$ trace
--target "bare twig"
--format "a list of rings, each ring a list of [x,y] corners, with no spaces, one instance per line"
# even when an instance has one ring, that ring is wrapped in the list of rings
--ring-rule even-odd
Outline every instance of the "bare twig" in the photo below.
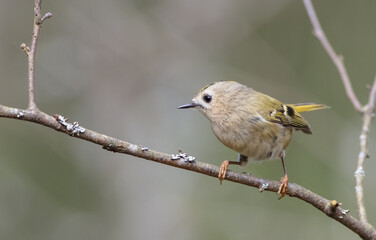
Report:
[[[359,101],[354,92],[348,75],[341,56],[337,55],[327,38],[318,19],[313,6],[310,0],[303,0],[308,14],[314,29],[313,32],[329,55],[336,66],[346,90],[347,95],[356,110],[363,114],[363,124],[360,139],[360,152],[358,156],[357,167],[355,172],[356,184],[356,196],[360,221],[367,223],[367,218],[364,200],[364,193],[362,184],[365,173],[363,166],[366,158],[368,157],[368,135],[371,122],[374,117],[376,94],[376,76],[372,87],[367,105],[363,106]]]
[[[360,137],[360,152],[358,156],[357,167],[357,168],[354,174],[356,181],[356,185],[355,189],[359,215],[359,219],[363,222],[367,222],[366,209],[365,210],[364,198],[364,194],[362,182],[365,175],[365,172],[363,166],[365,160],[368,156],[368,152],[367,148],[368,142],[368,136],[370,124],[372,119],[371,115],[367,114],[364,114],[363,119],[363,125]]]
[[[48,13],[43,16],[41,14],[41,4],[42,0],[35,0],[34,13],[34,21],[33,34],[30,48],[25,45],[27,44],[22,44],[21,47],[27,54],[28,58],[28,92],[29,98],[28,109],[33,110],[34,110],[38,109],[36,104],[35,101],[34,92],[35,64],[35,57],[38,39],[41,26],[41,25],[45,19],[52,17],[52,13]]]
[[[368,104],[367,103],[368,108],[368,112],[371,114],[373,114],[375,112],[376,96],[376,75],[370,92],[370,94]]]
[[[362,104],[359,101],[352,87],[352,85],[343,61],[343,57],[337,54],[334,50],[327,38],[323,30],[316,14],[313,6],[310,0],[303,0],[309,17],[313,26],[313,34],[317,37],[337,68],[345,88],[348,97],[352,103],[354,107],[358,112],[362,112],[363,110]]]
[[[364,109],[365,109],[363,116],[363,123],[362,130],[360,136],[360,152],[358,156],[357,168],[354,174],[356,181],[356,196],[359,214],[359,219],[363,222],[367,222],[367,216],[364,201],[364,195],[363,184],[362,184],[365,173],[363,166],[365,161],[368,156],[368,136],[372,120],[374,117],[375,110],[376,90],[376,76],[374,82],[371,89],[368,102]]]
[[[0,105],[0,117],[16,119],[32,122],[45,126],[73,137],[79,138],[101,146],[105,149],[111,151],[126,154],[164,164],[217,178],[219,171],[219,167],[209,164],[195,161],[194,157],[185,154],[179,151],[179,154],[169,154],[156,151],[143,146],[130,143],[86,129],[81,126],[76,122],[72,123],[68,122],[68,119],[58,115],[51,116],[39,110],[35,104],[34,95],[34,77],[35,53],[39,35],[40,27],[44,20],[52,16],[50,12],[42,16],[40,12],[41,0],[35,0],[34,16],[34,28],[32,41],[30,49],[25,43],[20,46],[28,56],[29,64],[29,105],[27,109],[18,109]],[[339,202],[335,200],[328,200],[294,183],[290,183],[288,188],[287,195],[298,198],[310,204],[330,217],[334,219],[350,229],[364,239],[376,239],[376,232],[374,228],[365,222],[360,221],[348,214],[348,210],[342,209]],[[254,187],[262,191],[278,192],[280,182],[260,178],[247,174],[236,173],[228,170],[224,179],[234,182]],[[368,107],[374,109],[374,100],[376,97],[376,82],[371,91],[370,101]],[[349,79],[347,77],[347,86],[344,79],[346,90],[350,89],[353,96],[361,106],[352,90]],[[334,56],[338,57],[333,50]],[[347,75],[346,71],[343,72]],[[357,105],[353,102],[354,106]]]
[[[78,125],[80,130],[73,134],[72,129],[68,129],[67,125],[76,125],[67,122],[65,118],[59,115],[51,116],[39,110],[24,110],[0,105],[0,117],[10,118],[33,122],[53,129],[60,132],[66,133],[67,135],[85,140],[101,146],[105,149],[114,152],[126,154],[171,166],[203,174],[216,178],[218,177],[219,167],[206,163],[195,161],[186,161],[185,158],[176,158],[174,154],[169,154],[160,152],[138,145],[119,140],[115,138],[98,133]],[[360,221],[348,214],[348,210],[342,209],[336,201],[326,199],[308,190],[303,187],[293,183],[289,183],[287,195],[298,198],[310,204],[328,216],[334,219],[347,227],[364,239],[376,239],[376,232],[373,227]],[[244,173],[238,173],[228,170],[224,179],[234,182],[250,186],[265,191],[277,192],[279,188],[280,182],[260,178]]]

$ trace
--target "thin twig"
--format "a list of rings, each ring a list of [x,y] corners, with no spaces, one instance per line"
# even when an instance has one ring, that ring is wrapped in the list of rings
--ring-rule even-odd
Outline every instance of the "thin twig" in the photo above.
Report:
[[[363,125],[360,137],[360,152],[358,156],[357,167],[357,168],[354,174],[356,181],[356,185],[355,189],[358,208],[359,216],[360,221],[365,222],[367,222],[367,218],[365,206],[364,201],[364,195],[363,184],[362,184],[364,176],[365,176],[365,172],[363,167],[365,159],[368,157],[368,152],[367,148],[368,142],[368,136],[370,124],[372,120],[372,116],[368,114],[364,114],[363,119]]]
[[[366,106],[363,116],[363,123],[362,130],[360,136],[360,152],[358,156],[357,168],[354,174],[356,181],[356,196],[359,214],[359,219],[363,222],[367,222],[367,216],[364,201],[364,195],[363,184],[362,184],[365,173],[363,166],[365,161],[368,156],[368,136],[372,120],[374,117],[375,110],[376,90],[376,76],[374,82],[371,89],[368,103]]]
[[[180,158],[177,159],[175,154],[169,154],[160,152],[138,145],[130,143],[86,129],[76,123],[68,123],[64,117],[57,115],[53,117],[39,110],[24,110],[0,105],[0,117],[16,119],[33,122],[53,129],[57,131],[65,133],[70,136],[82,139],[96,144],[109,151],[126,154],[167,165],[191,171],[217,178],[219,171],[219,167],[206,163],[195,161],[186,161]],[[289,196],[298,198],[310,204],[328,216],[334,219],[347,227],[364,239],[376,239],[376,230],[371,226],[358,220],[350,215],[347,210],[340,207],[337,201],[326,199],[294,183],[289,183],[287,194]],[[277,192],[279,188],[280,182],[260,178],[244,173],[238,173],[228,170],[224,179],[234,182],[254,187],[260,190],[265,191]],[[76,126],[68,129],[69,125]]]
[[[29,64],[29,108],[24,110],[0,105],[0,117],[22,120],[36,123],[67,134],[72,137],[80,138],[101,146],[105,149],[110,151],[127,154],[141,158],[203,174],[217,178],[219,170],[217,166],[194,161],[192,157],[187,157],[188,161],[184,158],[176,158],[177,155],[164,153],[153,150],[143,146],[133,144],[86,129],[79,125],[77,122],[69,123],[67,119],[59,115],[51,116],[39,110],[35,104],[34,95],[34,79],[35,53],[39,35],[40,27],[44,20],[52,16],[52,14],[48,13],[42,17],[40,12],[41,0],[35,0],[34,19],[34,28],[31,48],[27,47],[25,43],[20,46],[28,56]],[[364,239],[376,239],[376,231],[372,226],[364,222],[359,221],[350,215],[347,210],[341,208],[339,203],[335,200],[330,201],[296,184],[290,183],[288,188],[287,195],[298,198],[312,205],[324,213],[347,227]],[[251,186],[257,188],[261,191],[268,191],[277,192],[281,182],[258,178],[248,174],[244,174],[227,171],[225,179],[234,182]],[[375,100],[376,90],[376,83],[370,91],[375,93],[369,98]],[[179,152],[179,156],[183,153]]]
[[[363,108],[361,104],[353,90],[351,82],[345,66],[344,67],[343,57],[337,54],[334,50],[327,38],[323,30],[316,14],[313,6],[310,0],[304,0],[304,4],[306,8],[308,15],[313,26],[313,33],[315,37],[319,40],[324,48],[325,49],[335,65],[338,71],[345,88],[348,97],[352,103],[355,109],[359,112],[363,112]]]
[[[370,92],[368,104],[367,104],[369,109],[368,110],[370,114],[371,112],[371,114],[375,112],[376,96],[376,75]]]
[[[369,103],[363,107],[354,93],[352,86],[341,56],[337,55],[327,38],[318,19],[313,6],[310,0],[303,0],[309,17],[313,26],[314,34],[319,40],[336,66],[346,90],[347,95],[356,110],[363,114],[363,121],[362,130],[360,136],[360,150],[357,163],[357,168],[354,174],[356,181],[356,185],[355,189],[360,221],[367,223],[367,218],[364,200],[363,180],[365,173],[363,166],[366,158],[368,157],[368,136],[370,125],[374,116],[376,95],[376,76],[369,96]]]
[[[34,110],[38,109],[36,104],[35,101],[34,89],[35,69],[35,57],[37,46],[41,25],[45,19],[52,17],[52,13],[49,13],[45,14],[42,18],[41,11],[41,4],[42,0],[35,0],[34,13],[34,19],[33,34],[30,48],[29,48],[25,45],[22,44],[21,47],[27,54],[28,58],[28,92],[29,98],[28,109],[33,110]]]

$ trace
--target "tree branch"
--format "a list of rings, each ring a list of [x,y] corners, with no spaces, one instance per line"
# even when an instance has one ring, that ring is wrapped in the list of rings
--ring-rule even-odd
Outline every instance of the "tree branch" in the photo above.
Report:
[[[187,159],[182,157],[175,157],[178,155],[164,153],[160,152],[98,133],[80,126],[76,123],[71,124],[60,119],[66,119],[59,115],[51,116],[39,110],[20,109],[7,107],[0,104],[0,117],[4,117],[37,123],[74,137],[82,139],[96,144],[109,151],[126,154],[156,162],[167,165],[207,175],[216,178],[218,177],[219,167],[206,163],[195,161],[187,161]],[[334,219],[347,227],[364,239],[376,239],[376,232],[373,227],[360,221],[348,214],[348,210],[342,209],[336,200],[330,201],[294,183],[289,183],[287,195],[298,198],[310,204],[328,216]],[[278,192],[280,182],[266,179],[258,178],[252,175],[244,173],[238,173],[228,170],[225,177],[226,180],[254,187],[262,191]],[[67,125],[76,126],[76,128],[67,128]],[[80,131],[76,131],[79,127]]]
[[[310,0],[304,0],[304,4],[306,8],[308,15],[313,26],[313,33],[316,38],[320,41],[323,47],[326,51],[332,60],[336,67],[338,71],[345,88],[348,97],[352,103],[355,109],[359,112],[363,112],[363,108],[356,95],[353,90],[352,85],[345,66],[343,61],[343,57],[337,54],[334,50],[327,38],[323,30],[316,14],[313,6]]]
[[[369,109],[368,110],[371,114],[375,112],[376,96],[376,75],[374,79],[374,80],[370,93],[368,104],[367,104]]]
[[[23,51],[27,54],[28,58],[28,92],[29,98],[28,109],[31,110],[36,110],[37,106],[35,102],[34,92],[35,64],[35,57],[37,46],[41,24],[48,18],[52,17],[52,14],[49,12],[43,16],[41,14],[41,6],[42,0],[35,0],[34,13],[34,20],[33,33],[31,42],[31,46],[30,48],[24,43],[20,44]]]
[[[0,105],[0,117],[15,119],[32,122],[45,126],[73,137],[79,138],[96,144],[109,151],[126,154],[171,166],[203,174],[217,178],[219,171],[219,167],[206,163],[194,161],[194,158],[181,152],[177,155],[164,153],[153,150],[92,131],[81,126],[76,122],[70,124],[64,116],[57,115],[51,116],[39,110],[35,104],[34,93],[34,78],[35,54],[41,25],[45,19],[49,18],[53,15],[49,12],[43,16],[41,14],[41,0],[35,0],[34,17],[34,26],[33,35],[30,48],[25,44],[21,44],[21,47],[28,56],[28,62],[29,104],[27,109],[19,109]],[[376,232],[374,228],[365,222],[360,221],[348,214],[348,210],[342,209],[336,200],[328,200],[294,183],[290,183],[287,194],[289,196],[298,198],[310,204],[328,216],[334,219],[350,229],[364,239],[376,239]],[[232,172],[228,170],[224,179],[234,182],[258,188],[260,192],[265,191],[277,192],[279,188],[280,182],[266,179],[258,178],[249,174]],[[326,41],[325,46],[330,47],[326,50],[331,52],[332,58],[335,62],[344,82],[346,90],[355,107],[358,111],[362,110],[361,106],[352,89],[351,84],[341,60],[335,53],[324,35],[322,35]],[[372,88],[368,108],[373,114],[376,95],[376,79]],[[316,19],[316,25],[318,22],[317,17],[315,16],[312,5],[309,0],[305,0],[306,6],[311,6],[311,12]],[[320,25],[318,24],[319,29],[321,29]]]
[[[359,138],[360,140],[360,152],[358,156],[357,168],[354,174],[356,181],[356,186],[355,188],[356,192],[356,196],[359,214],[359,219],[363,222],[367,222],[367,216],[364,201],[364,190],[362,185],[364,176],[365,176],[365,172],[363,167],[365,160],[369,157],[368,152],[368,141],[370,126],[372,121],[374,117],[375,110],[376,90],[376,77],[375,77],[373,85],[371,89],[368,104],[364,108],[365,110],[363,116],[363,124],[361,133]]]
[[[313,6],[310,0],[304,0],[304,4],[306,8],[309,17],[313,26],[313,33],[319,40],[336,66],[346,90],[347,95],[356,110],[363,114],[363,121],[362,130],[360,136],[360,152],[358,156],[357,168],[354,174],[356,181],[356,196],[360,221],[367,223],[367,218],[364,200],[364,192],[362,183],[365,173],[363,166],[366,158],[368,157],[368,135],[371,123],[375,112],[376,90],[376,76],[369,96],[369,102],[364,106],[360,103],[353,90],[349,76],[343,62],[343,58],[336,54],[325,34],[318,19]]]
[[[358,155],[357,168],[354,174],[356,181],[355,191],[356,195],[357,202],[359,215],[359,219],[363,222],[367,222],[367,218],[365,206],[364,202],[364,198],[363,179],[365,175],[365,172],[363,167],[365,159],[368,157],[368,151],[367,147],[368,143],[368,136],[370,124],[372,120],[372,118],[369,114],[365,114],[363,117],[363,124],[361,133],[359,138],[360,140],[360,152]]]

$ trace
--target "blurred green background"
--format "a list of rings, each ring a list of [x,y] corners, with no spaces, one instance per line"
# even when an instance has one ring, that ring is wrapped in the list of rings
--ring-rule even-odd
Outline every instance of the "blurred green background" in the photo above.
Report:
[[[336,199],[357,218],[357,210],[354,193],[354,176],[362,118],[353,109],[346,96],[337,71],[317,40],[311,35],[312,29],[302,2],[286,0],[241,1],[213,0],[198,1],[182,0],[113,0],[103,1],[75,0],[59,1],[43,0],[42,13],[50,11],[55,15],[43,24],[38,48],[36,66],[36,100],[39,108],[50,114],[59,113],[84,126],[99,132],[168,153],[176,153],[179,148],[202,161],[218,165],[225,159],[236,159],[236,153],[222,145],[211,132],[209,122],[198,112],[176,110],[177,106],[188,102],[202,86],[220,80],[236,80],[287,103],[311,101],[331,105],[332,109],[304,114],[315,133],[310,136],[297,132],[287,152],[287,166],[290,181],[297,183],[329,199]],[[275,193],[259,193],[257,189],[225,181],[221,187],[217,179],[124,155],[110,153],[93,144],[66,136],[47,128],[30,123],[0,118],[0,239],[54,240],[67,239],[320,239],[358,239],[357,235],[302,201],[288,197],[278,201]],[[324,29],[337,52],[343,55],[356,92],[363,103],[368,99],[367,85],[372,83],[376,70],[376,1],[323,0],[313,2]],[[23,42],[30,44],[33,14],[33,1],[2,0],[0,4],[0,104],[23,108],[27,107],[27,60],[19,46]],[[375,127],[373,123],[369,146],[371,159],[366,162],[365,201],[370,222],[376,224],[375,185]],[[282,175],[281,161],[269,161],[262,164],[249,164],[244,168],[232,166],[232,170],[250,172],[257,176],[278,180]]]

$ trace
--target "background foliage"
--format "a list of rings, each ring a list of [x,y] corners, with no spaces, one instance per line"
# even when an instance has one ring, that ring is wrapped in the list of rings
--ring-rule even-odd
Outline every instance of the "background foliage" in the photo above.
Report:
[[[236,159],[236,153],[224,147],[212,133],[208,121],[197,112],[178,111],[176,107],[190,101],[195,92],[208,83],[220,80],[235,80],[289,103],[312,101],[333,106],[330,110],[304,114],[315,133],[311,136],[297,133],[287,153],[289,179],[327,198],[339,201],[356,216],[353,173],[356,165],[361,120],[348,101],[336,70],[321,46],[311,33],[311,26],[302,3],[298,1],[219,1],[209,0],[197,2],[186,0],[139,1],[134,0],[87,1],[52,1],[44,0],[43,12],[51,11],[55,16],[44,23],[38,47],[36,67],[36,100],[39,107],[49,114],[59,113],[93,130],[161,151],[175,153],[179,147],[201,161],[219,164],[225,159]],[[255,189],[227,182],[220,186],[216,179],[164,166],[129,156],[108,153],[92,144],[71,138],[31,123],[0,119],[0,239],[277,239],[357,239],[356,235],[315,209],[301,201],[287,197],[279,202],[273,193],[260,193]],[[335,49],[343,55],[356,92],[364,103],[368,94],[366,85],[372,83],[375,72],[376,3],[372,1],[357,3],[348,0],[314,1],[320,21]],[[29,43],[32,29],[33,1],[3,0],[0,4],[0,71],[1,75],[0,102],[5,105],[25,108],[27,103],[27,60],[19,45],[23,42]],[[370,137],[370,160],[366,162],[365,199],[369,221],[375,223],[375,174],[375,132],[373,128]],[[245,171],[267,178],[278,179],[283,175],[280,161],[269,161],[262,164],[250,164],[244,169],[233,165],[232,170]]]

